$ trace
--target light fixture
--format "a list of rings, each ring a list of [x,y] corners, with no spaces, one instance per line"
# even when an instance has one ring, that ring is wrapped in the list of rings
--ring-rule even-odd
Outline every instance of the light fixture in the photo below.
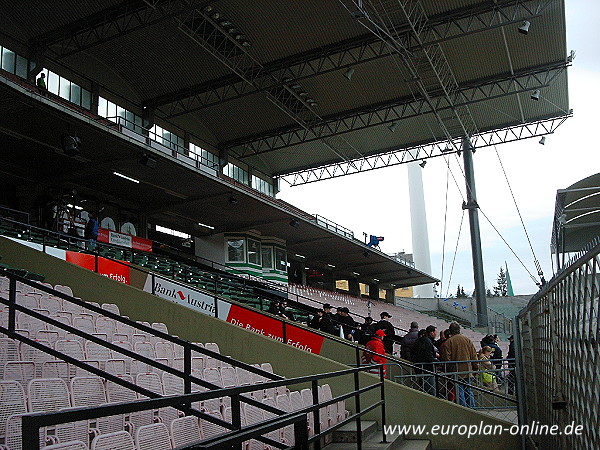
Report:
[[[518,29],[519,33],[527,35],[531,24],[529,21],[525,20],[524,20],[522,24]]]
[[[289,83],[293,80],[291,78],[287,77],[285,78],[283,78],[282,81],[284,83]]]
[[[315,101],[311,102],[310,102],[309,106],[314,107],[318,106],[318,103]]]
[[[534,100],[538,101],[540,98],[540,93],[541,93],[539,89],[536,89],[531,95],[531,99]]]
[[[307,97],[308,95],[308,93],[304,91],[302,91],[297,94],[301,97]]]
[[[113,171],[113,174],[117,176],[127,180],[135,183],[139,185],[140,181],[136,179],[130,177],[115,171]]]
[[[392,133],[395,132],[398,126],[398,124],[397,122],[393,122],[392,124],[388,126],[388,128]]]
[[[228,201],[229,201],[230,204],[237,204],[239,202],[238,199],[232,196],[233,197],[230,197]]]
[[[299,84],[295,83],[295,84],[290,85],[290,88],[295,90],[300,88],[301,86]]]
[[[327,264],[328,267],[335,268],[336,266],[331,264]]]
[[[355,275],[356,276],[360,276],[360,273],[356,272],[352,272],[354,276]]]
[[[251,47],[252,43],[251,45],[250,41],[246,40],[244,41],[242,41],[242,46],[247,47]]]
[[[157,164],[157,159],[153,158],[146,154],[143,154],[139,160],[140,164],[144,165],[152,169],[156,168]]]
[[[79,137],[70,135],[66,133],[62,135],[61,143],[63,152],[70,157],[78,156],[80,153],[79,147],[81,143],[81,139]]]
[[[381,280],[374,278],[373,277],[373,281],[378,282]]]
[[[203,10],[205,13],[209,13],[213,10],[212,6],[207,6],[203,8]]]
[[[216,227],[212,226],[198,222],[197,225],[203,227],[213,230],[216,229],[214,228]]]
[[[310,103],[314,103],[314,99],[310,98],[306,98],[306,99],[305,101],[310,104]]]
[[[544,136],[543,135],[539,142],[539,144],[544,145],[545,145],[546,137]]]
[[[225,28],[231,27],[234,24],[228,20],[224,20],[220,22],[220,25]]]
[[[295,254],[295,256],[300,258],[304,259],[307,257],[303,256],[305,255]]]
[[[425,161],[424,159],[420,164],[419,162],[419,166],[422,168],[424,168],[427,163],[426,159]]]
[[[289,225],[295,228],[298,228],[300,225],[300,221],[298,219],[294,218],[289,222]]]
[[[353,75],[355,71],[355,69],[351,67],[344,72],[343,76],[349,81],[351,81]]]

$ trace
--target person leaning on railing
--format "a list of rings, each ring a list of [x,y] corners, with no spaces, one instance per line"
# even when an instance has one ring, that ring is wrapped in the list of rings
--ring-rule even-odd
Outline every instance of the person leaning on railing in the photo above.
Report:
[[[494,373],[495,366],[490,359],[493,350],[490,346],[486,345],[480,350],[479,355],[480,364],[479,362],[481,372],[479,373],[480,380],[484,388],[494,391],[499,392],[496,374]]]
[[[375,364],[384,364],[383,369],[384,377],[387,378],[387,367],[384,365],[388,362],[385,356],[386,352],[384,346],[383,339],[385,336],[385,331],[380,329],[375,331],[375,333],[371,340],[366,344],[365,349],[362,355],[361,360],[362,364],[366,365]],[[370,373],[379,374],[379,368],[374,368],[369,371]]]
[[[471,377],[469,372],[477,371],[478,367],[477,361],[477,354],[474,346],[470,339],[460,334],[460,325],[456,322],[452,322],[449,327],[451,335],[449,339],[444,343],[440,352],[440,360],[452,362],[454,364],[448,364],[447,372],[457,372],[457,379],[467,384],[460,383],[456,383],[456,393],[459,402],[462,406],[475,407],[474,395],[470,386],[471,382]]]

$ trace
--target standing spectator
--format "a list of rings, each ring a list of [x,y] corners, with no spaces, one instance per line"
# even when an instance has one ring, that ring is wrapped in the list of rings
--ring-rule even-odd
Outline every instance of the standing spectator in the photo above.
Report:
[[[88,216],[88,220],[84,232],[84,237],[88,242],[88,250],[93,251],[96,247],[96,243],[98,236],[98,231],[99,225],[94,214],[90,213]]]
[[[272,300],[270,304],[269,308],[267,312],[276,315],[278,315],[279,311],[279,301],[277,300]]]
[[[346,307],[338,308],[339,314],[338,321],[342,329],[343,336],[349,340],[354,340],[354,336],[356,328],[356,323],[349,314],[349,309]]]
[[[386,332],[380,329],[375,331],[375,334],[367,344],[361,359],[363,364],[367,365],[372,364],[386,364],[387,360],[385,356],[385,350],[383,340]],[[379,368],[370,370],[370,373],[379,374]],[[385,365],[383,368],[384,377],[387,377],[387,368]]]
[[[385,336],[383,339],[385,349],[388,354],[393,355],[393,345],[395,341],[395,330],[393,325],[388,320],[393,317],[387,312],[382,312],[380,315],[381,319],[376,325],[376,329],[385,331]]]
[[[369,317],[365,317],[364,323],[359,327],[361,328],[358,342],[362,345],[366,345],[369,340],[374,336],[375,330],[372,317],[368,316]]]
[[[477,361],[477,354],[473,343],[466,337],[460,334],[460,326],[457,322],[452,322],[449,327],[451,335],[442,347],[440,360],[455,362],[452,364],[448,364],[447,371],[458,372],[457,379],[463,383],[456,383],[456,391],[460,405],[473,408],[475,405],[474,396],[471,387],[471,375],[468,373],[460,373],[476,371],[478,367]]]
[[[480,370],[484,370],[480,374],[482,384],[484,388],[494,391],[499,392],[498,385],[496,379],[496,375],[494,371],[495,367],[490,358],[492,354],[492,347],[485,345],[479,353],[480,366]]]
[[[445,341],[449,338],[449,330],[442,330],[440,333],[440,338],[434,342],[434,344],[438,350],[440,350]]]
[[[417,322],[412,322],[410,328],[409,332],[405,335],[402,341],[401,348],[401,358],[406,360],[411,361],[411,350],[415,342],[418,338],[419,327]]]
[[[48,94],[47,87],[45,79],[46,76],[44,72],[42,72],[36,82],[39,91],[42,96],[47,96]]]
[[[433,363],[438,361],[438,354],[434,342],[436,335],[436,327],[430,324],[424,331],[423,335],[416,340],[411,350],[412,361],[419,367],[430,372],[434,372],[435,368]],[[431,395],[436,395],[435,379],[434,375],[427,374],[420,377],[423,381],[423,390]],[[420,370],[417,370],[416,373],[424,373]]]
[[[330,304],[327,303],[323,305],[323,310],[317,312],[310,324],[310,327],[318,329],[323,332],[331,334],[335,334],[335,332],[332,320],[331,308],[332,308]]]
[[[498,344],[499,340],[498,335],[490,335],[484,337],[481,341],[481,347],[488,346],[492,349],[491,359],[497,370],[502,368],[503,353]],[[501,379],[500,372],[498,372],[498,378]]]

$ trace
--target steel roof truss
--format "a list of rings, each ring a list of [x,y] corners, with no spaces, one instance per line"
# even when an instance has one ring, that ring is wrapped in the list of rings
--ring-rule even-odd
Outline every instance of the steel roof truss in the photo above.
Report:
[[[33,39],[37,47],[47,50],[51,56],[59,59],[74,54],[148,26],[158,23],[194,8],[200,8],[214,2],[208,2],[204,0],[138,0],[124,2],[44,34]]]
[[[431,97],[429,103],[423,99],[404,99],[358,111],[340,118],[326,119],[325,124],[321,124],[317,134],[323,138],[330,132],[336,135],[366,128],[385,124],[432,112],[432,106],[437,111],[443,111],[451,108],[446,96]],[[562,62],[552,65],[533,69],[500,79],[488,80],[462,88],[455,93],[453,101],[455,106],[461,106],[501,97],[529,91],[549,86],[556,77],[566,70],[567,63]],[[297,144],[301,144],[315,140],[314,135],[303,129],[295,128],[252,138],[241,141],[226,142],[222,145],[231,150],[239,159],[284,148]]]
[[[440,141],[432,144],[419,145],[412,147],[395,150],[354,161],[352,165],[346,162],[331,164],[317,168],[299,171],[279,176],[285,181],[292,186],[300,185],[327,179],[376,169],[449,154],[457,152],[449,147],[447,141]],[[517,125],[480,133],[472,137],[471,141],[474,148],[478,148],[540,136],[551,134],[568,118],[572,116],[572,110],[566,115],[530,123]],[[456,139],[454,147],[459,148],[460,139]]]
[[[256,85],[252,85],[226,77],[212,82],[194,86],[149,100],[144,104],[151,107],[167,106],[159,109],[166,119],[255,93],[272,87],[286,78],[297,81],[389,56],[389,49],[386,44],[370,34],[361,38],[335,44],[326,48],[266,64],[263,69],[251,74]],[[423,45],[427,46],[491,29],[519,22],[539,16],[552,0],[508,0],[496,4],[484,3],[480,7],[463,9],[430,20],[431,26],[422,32]],[[404,29],[398,30],[394,37],[407,49],[415,50],[420,46],[411,30],[404,25]]]

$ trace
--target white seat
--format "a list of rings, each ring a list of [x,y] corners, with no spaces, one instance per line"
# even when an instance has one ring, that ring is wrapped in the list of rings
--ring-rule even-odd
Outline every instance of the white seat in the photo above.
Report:
[[[57,361],[47,361],[42,364],[42,378],[60,378],[68,382],[70,381],[70,369],[69,364],[64,361],[55,360]]]
[[[186,416],[184,417],[178,418],[172,421],[170,425],[173,447],[178,447],[193,443],[202,439],[203,439],[200,430],[199,421],[197,417],[193,416]]]
[[[93,360],[97,360],[101,362],[104,362],[111,358],[111,351],[106,347],[97,343],[90,341],[86,341],[85,346],[85,351],[87,359]],[[101,363],[101,368],[103,365]]]
[[[105,372],[116,375],[122,375],[128,372],[126,363],[124,359],[108,359],[105,363]]]
[[[101,308],[107,311],[109,311],[115,314],[120,315],[120,311],[118,306],[116,304],[110,303],[103,303],[101,306]]]
[[[166,358],[170,360],[174,359],[174,352],[173,343],[164,341],[156,342],[154,347],[156,358]]]
[[[105,390],[103,382],[100,377],[92,376],[86,377],[74,377],[71,382],[72,407],[97,406],[107,402]]]
[[[0,437],[4,437],[6,430],[6,424],[7,418],[13,415],[23,414],[27,412],[25,393],[22,384],[17,381],[6,381],[0,381],[0,405],[2,406],[0,409]]]
[[[30,381],[36,378],[36,367],[34,362],[28,361],[8,361],[4,366],[4,380],[12,380],[20,382],[23,386],[27,386]]]
[[[69,441],[63,443],[55,444],[43,447],[43,450],[88,450],[88,445],[81,441]]]
[[[149,342],[136,342],[134,345],[134,349],[135,353],[148,358],[153,359],[156,357],[153,345]]]
[[[162,323],[156,323],[156,322],[151,324],[151,327],[156,330],[162,332],[166,334],[168,334],[168,330],[166,324]]]
[[[133,439],[129,433],[125,431],[121,431],[119,432],[102,434],[94,438],[91,445],[91,450],[136,450]]]
[[[208,350],[215,352],[220,354],[220,350],[218,344],[216,343],[209,343],[211,342],[204,344],[205,349]]]
[[[215,424],[205,419],[200,419],[199,424],[200,422],[200,428],[203,439],[208,439],[223,433],[224,433],[228,430],[223,427]],[[220,412],[216,411],[210,411],[208,414],[223,421],[223,417]]]
[[[135,433],[135,443],[138,449],[149,450],[163,450],[171,448],[171,442],[169,432],[166,425],[163,423],[157,423],[155,424],[143,426],[137,429]]]
[[[35,379],[30,382],[28,386],[28,403],[30,412],[50,412],[65,408],[71,407],[70,398],[66,383],[63,379],[57,378],[51,379]]]

